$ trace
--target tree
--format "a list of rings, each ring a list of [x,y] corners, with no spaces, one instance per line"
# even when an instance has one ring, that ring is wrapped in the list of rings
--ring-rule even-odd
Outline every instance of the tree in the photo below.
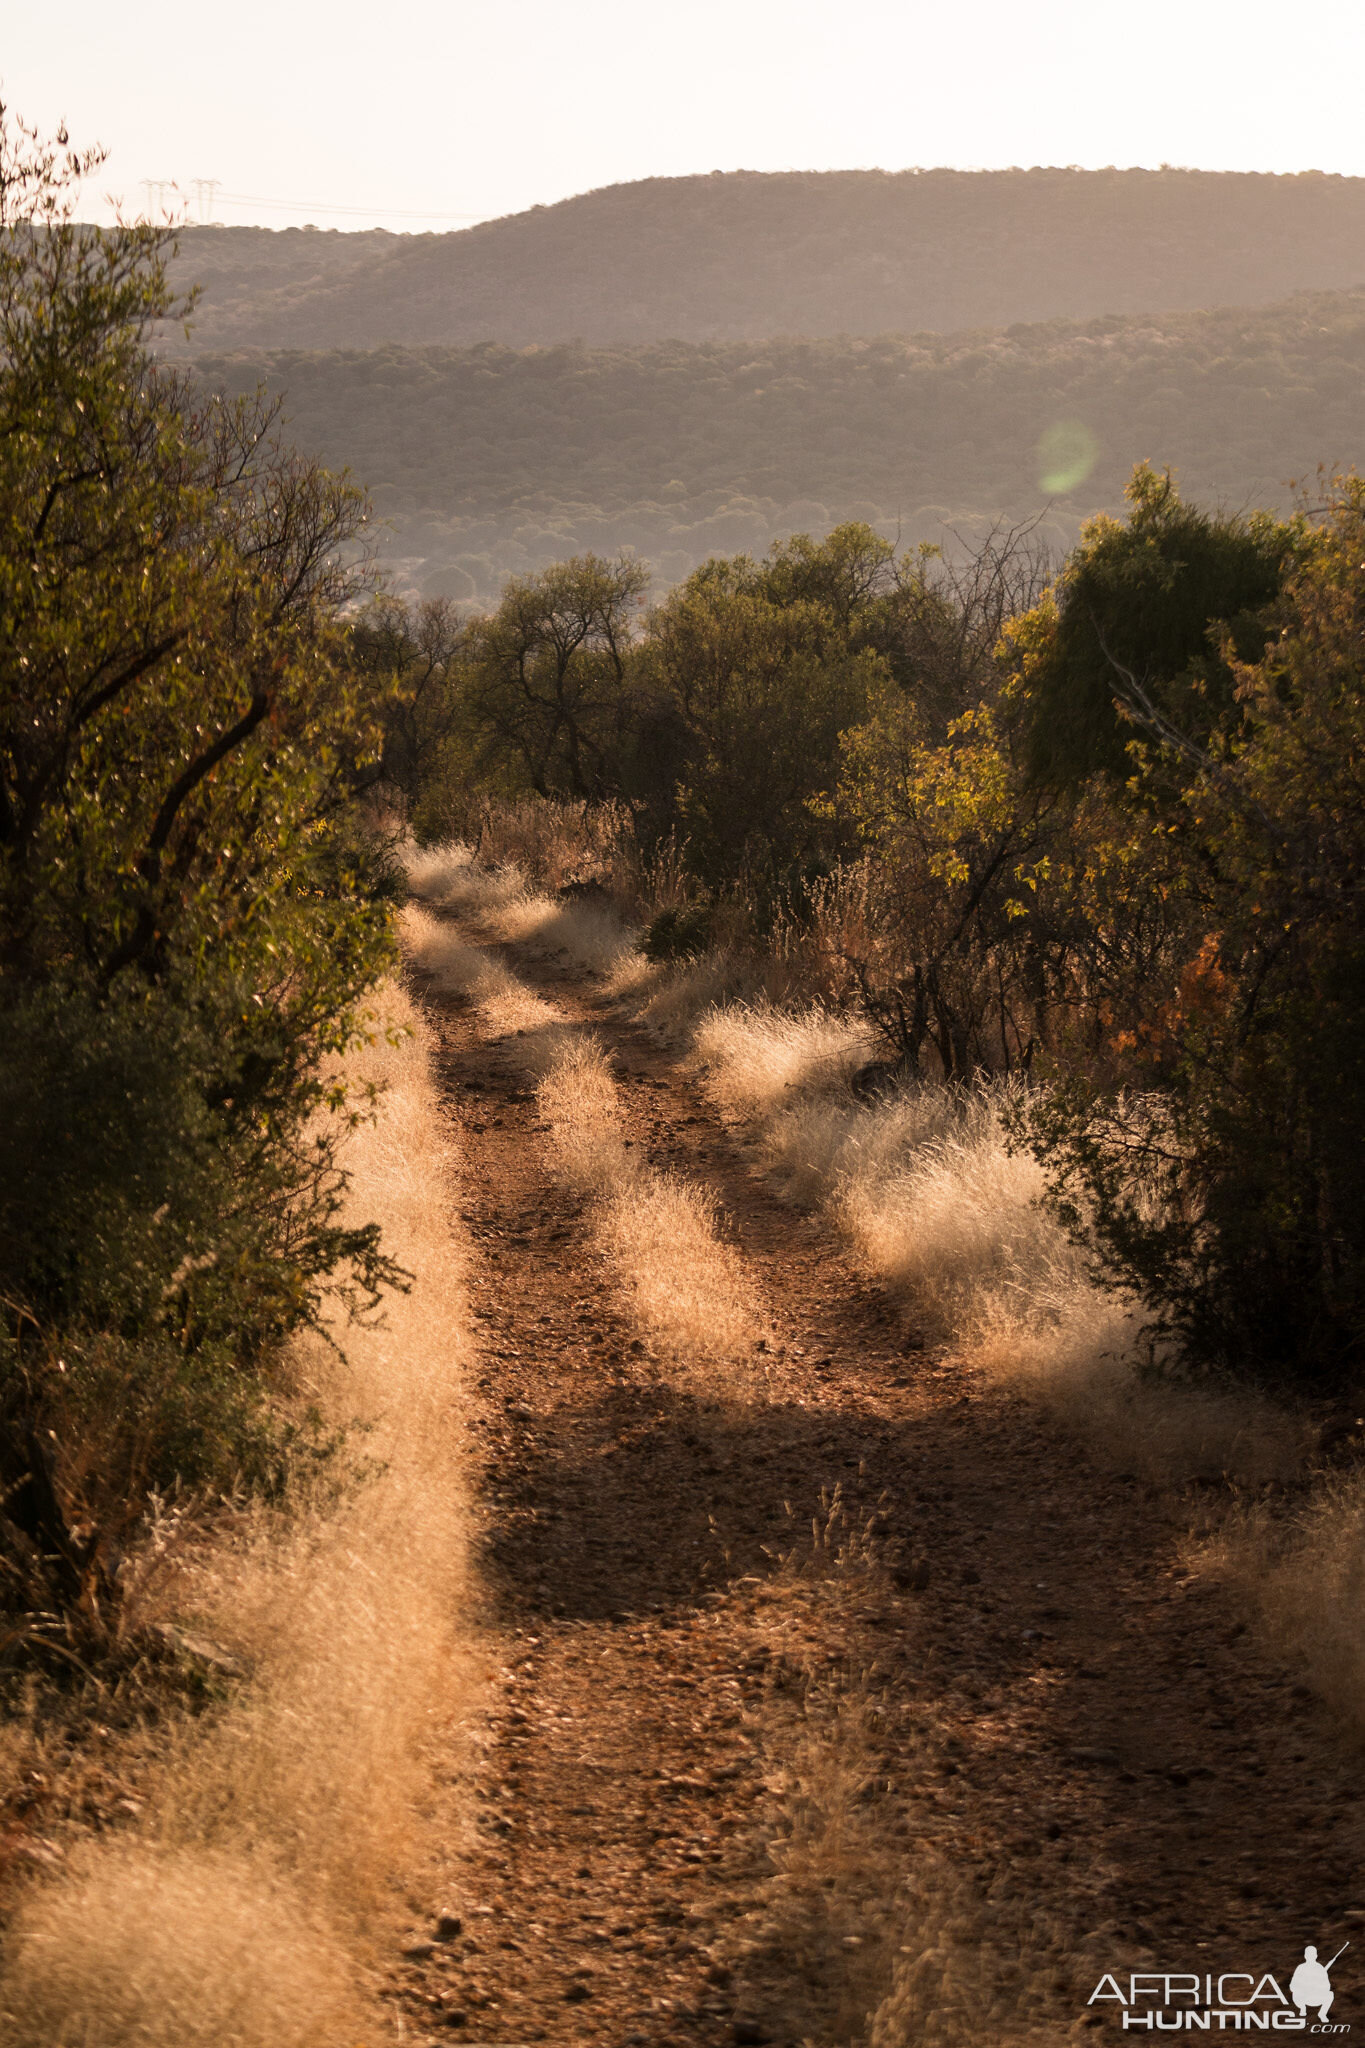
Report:
[[[1302,545],[1303,525],[1258,513],[1246,519],[1216,515],[1182,504],[1171,477],[1139,464],[1126,489],[1131,511],[1126,524],[1103,515],[1089,524],[1051,593],[1021,635],[1024,683],[1032,711],[1029,761],[1036,776],[1077,786],[1098,771],[1123,779],[1130,770],[1128,744],[1158,718],[1199,743],[1235,719],[1233,675],[1228,656],[1255,660],[1265,646],[1265,617]]]
[[[385,593],[356,621],[351,638],[351,657],[373,693],[374,706],[382,714],[383,746],[377,781],[408,823],[413,822],[428,792],[454,765],[445,759],[452,743],[467,721],[460,686],[460,665],[468,633],[458,608],[445,597],[409,605]]]
[[[0,1077],[0,1515],[29,1588],[45,1571],[62,1599],[94,1597],[119,1515],[137,1516],[139,1491],[189,1468],[226,1471],[265,1442],[264,1372],[288,1331],[313,1318],[340,1268],[370,1300],[390,1269],[371,1230],[342,1227],[336,1149],[346,1088],[322,1069],[364,1029],[360,1005],[391,950],[381,871],[354,818],[354,796],[378,769],[380,728],[347,661],[346,609],[355,597],[364,503],[354,486],[292,456],[261,401],[201,402],[149,353],[153,325],[187,311],[167,286],[168,235],[146,227],[95,231],[72,220],[76,182],[99,160],[41,140],[0,113],[0,1023],[7,1051]],[[100,1498],[77,1545],[70,1492],[78,1463]],[[74,1459],[81,1432],[108,1456]]]
[[[1240,659],[1232,630],[1215,650],[1227,673],[1234,713],[1218,731],[1175,729],[1165,708],[1137,714],[1150,739],[1143,772],[1185,901],[1185,944],[1161,988],[1110,1031],[1116,1071],[1106,1080],[1074,1075],[1037,1100],[1026,1133],[1049,1173],[1060,1213],[1095,1250],[1100,1270],[1144,1301],[1155,1328],[1197,1364],[1268,1381],[1326,1387],[1354,1384],[1365,1352],[1365,794],[1360,770],[1365,754],[1365,485],[1353,477],[1339,484],[1322,526],[1297,532],[1293,570],[1261,624],[1259,656]]]
[[[632,712],[629,664],[636,615],[650,576],[647,567],[626,556],[610,563],[590,553],[508,585],[496,613],[470,627],[466,673],[467,702],[473,717],[486,736],[486,759],[513,763],[538,795],[595,798],[616,793]]]
[[[767,890],[829,854],[830,827],[812,803],[830,784],[839,734],[861,717],[870,691],[885,672],[878,655],[849,647],[846,621],[811,596],[800,595],[788,571],[793,554],[806,570],[819,559],[808,543],[791,543],[785,557],[757,566],[747,557],[712,559],[652,613],[642,667],[654,699],[674,707],[681,736],[676,816],[695,871],[713,887],[745,876],[753,887]]]

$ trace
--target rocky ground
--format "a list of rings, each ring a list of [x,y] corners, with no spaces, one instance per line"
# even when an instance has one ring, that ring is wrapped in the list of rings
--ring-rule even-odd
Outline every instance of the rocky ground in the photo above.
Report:
[[[1264,1656],[1224,1594],[1187,1562],[1187,1513],[1147,1485],[1089,1467],[1067,1436],[935,1351],[904,1304],[869,1283],[829,1224],[777,1200],[737,1129],[719,1119],[684,1068],[579,973],[516,956],[516,971],[571,1018],[590,1020],[612,1055],[633,1144],[652,1161],[712,1188],[771,1335],[699,1386],[627,1322],[583,1204],[560,1186],[515,1038],[490,1039],[470,1005],[429,990],[445,1085],[462,1130],[462,1202],[483,1353],[479,1392],[484,1566],[505,1671],[478,1796],[477,1844],[461,1865],[445,1924],[416,1916],[391,1991],[410,2035],[491,2043],[721,2044],[853,2041],[898,1955],[916,1955],[926,1892],[946,1881],[1024,1956],[1028,2014],[1054,2040],[1083,2023],[1118,2034],[1116,2007],[1085,2008],[1101,1969],[1291,1971],[1307,1940],[1335,1949],[1365,1923],[1360,1769],[1295,1679]],[[1352,2018],[1348,1958],[1333,2018]]]

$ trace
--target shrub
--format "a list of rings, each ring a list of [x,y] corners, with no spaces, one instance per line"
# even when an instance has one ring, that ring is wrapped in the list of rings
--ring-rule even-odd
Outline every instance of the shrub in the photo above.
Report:
[[[694,904],[664,910],[651,922],[641,943],[641,950],[650,962],[662,962],[695,959],[704,953],[712,943],[713,913],[709,905]]]
[[[1361,677],[1365,640],[1365,482],[1346,480],[1269,616],[1265,653],[1241,662],[1229,636],[1221,648],[1236,690],[1237,728],[1200,746],[1181,733],[1157,733],[1144,778],[1163,804],[1164,833],[1178,848],[1190,943],[1160,998],[1110,1032],[1121,1087],[1071,1077],[1035,1102],[1023,1134],[1049,1167],[1055,1203],[1072,1228],[1091,1237],[1101,1271],[1146,1301],[1156,1330],[1176,1338],[1185,1357],[1228,1371],[1320,1388],[1357,1377],[1365,1344],[1365,1096],[1365,801],[1358,774],[1365,738]]]
[[[336,1142],[353,1110],[322,1064],[365,1033],[364,995],[390,956],[385,859],[357,826],[355,798],[379,770],[379,724],[352,671],[345,618],[363,502],[353,486],[293,457],[274,437],[274,415],[257,402],[200,405],[149,353],[152,325],[180,312],[166,283],[167,234],[148,228],[86,229],[71,220],[78,177],[95,164],[8,121],[0,109],[0,1026],[0,1549],[8,1542],[23,1600],[96,1608],[114,1584],[115,1552],[148,1487],[176,1474],[221,1477],[235,1461],[259,1462],[269,1368],[287,1332],[318,1317],[323,1293],[346,1273],[362,1301],[393,1275],[373,1231],[341,1223]],[[98,1440],[109,1461],[92,1492],[87,1448]]]

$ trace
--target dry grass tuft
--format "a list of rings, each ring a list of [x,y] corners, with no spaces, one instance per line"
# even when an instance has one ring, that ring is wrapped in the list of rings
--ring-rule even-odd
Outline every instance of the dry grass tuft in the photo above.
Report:
[[[615,1268],[626,1311],[638,1330],[681,1360],[694,1363],[733,1357],[751,1350],[764,1327],[734,1252],[720,1240],[718,1210],[709,1195],[696,1185],[650,1169],[627,1148],[618,1094],[603,1049],[588,1033],[552,1047],[537,1093],[562,1177],[575,1192],[594,1202],[597,1242]]]
[[[576,1194],[595,1199],[608,1197],[635,1179],[639,1170],[625,1147],[623,1118],[619,1096],[600,1042],[585,1032],[551,1053],[537,1091],[540,1109],[550,1129],[554,1158],[560,1177]]]
[[[1079,1943],[1010,1888],[1007,1878],[986,1895],[977,1894],[963,1875],[921,1843],[898,1896],[899,1938],[891,1987],[871,2017],[867,2048],[963,2048],[989,2042],[993,2048],[1053,2048],[1061,2040],[1085,2037],[1085,2010],[1065,2010],[1076,1980]]]
[[[495,921],[500,936],[509,942],[522,945],[535,954],[565,958],[594,977],[608,980],[621,993],[640,984],[652,970],[637,950],[638,932],[624,925],[612,910],[588,901],[561,901],[530,893],[511,902]]]
[[[856,1070],[874,1057],[873,1033],[860,1020],[836,1015],[818,1006],[796,1013],[734,1003],[705,1015],[692,1037],[693,1050],[710,1071],[710,1093],[722,1108],[742,1114],[769,1116],[782,1106],[785,1096],[795,1090],[814,1093],[844,1085]]]
[[[417,906],[407,906],[399,920],[404,946],[412,965],[431,978],[438,989],[464,997],[476,1006],[491,1037],[503,1037],[543,1028],[559,1020],[559,1011],[538,997],[498,960],[481,948],[466,943],[454,929]]]
[[[367,2015],[351,1987],[351,1965],[333,1927],[306,1909],[297,1887],[248,1855],[223,1851],[165,1850],[144,1841],[89,1850],[61,1883],[31,1897],[10,1931],[0,2027],[8,2048],[182,2048],[201,2043],[219,2048],[331,2048],[360,2039]]]
[[[324,1416],[363,1421],[364,1479],[292,1521],[257,1511],[234,1546],[181,1565],[146,1611],[183,1621],[237,1655],[252,1674],[217,1713],[173,1729],[137,1831],[89,1849],[25,1902],[0,1980],[6,2048],[221,2048],[291,2048],[336,2041],[363,2005],[352,1961],[396,1871],[412,1862],[430,1743],[474,1703],[469,1641],[460,1423],[466,1308],[460,1260],[444,1229],[452,1204],[446,1128],[430,1070],[427,1030],[399,990],[390,990],[383,1007],[408,1036],[379,1033],[356,1074],[386,1087],[379,1118],[348,1139],[349,1213],[381,1221],[389,1248],[415,1279],[372,1327],[344,1331],[347,1361],[317,1342],[300,1359],[300,1375]]]
[[[1285,1660],[1295,1668],[1357,1741],[1365,1737],[1365,1472],[1323,1477],[1308,1502],[1291,1516],[1260,1502],[1229,1515],[1204,1550],[1200,1562],[1223,1577],[1259,1616],[1261,1626]]]
[[[745,1280],[739,1257],[718,1238],[718,1208],[707,1191],[669,1175],[649,1173],[638,1182],[617,1189],[602,1208],[599,1239],[622,1273],[628,1310],[640,1331],[684,1360],[732,1360],[751,1351],[766,1327]]]

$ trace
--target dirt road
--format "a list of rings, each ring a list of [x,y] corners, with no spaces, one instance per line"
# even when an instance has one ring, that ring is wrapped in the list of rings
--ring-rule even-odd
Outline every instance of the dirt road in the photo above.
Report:
[[[1306,1940],[1338,1946],[1365,1921],[1359,1771],[1300,1688],[1262,1656],[1221,1593],[1181,1564],[1181,1515],[1147,1486],[1088,1469],[1071,1440],[926,1348],[905,1305],[868,1283],[826,1222],[784,1206],[675,1060],[572,973],[511,955],[518,973],[608,1045],[638,1152],[713,1189],[773,1335],[762,1348],[725,1362],[724,1396],[699,1394],[623,1320],[583,1205],[560,1189],[514,1037],[490,1042],[469,1005],[428,991],[446,1085],[463,1130],[463,1217],[475,1246],[487,1576],[507,1664],[456,1937],[403,1960],[395,1993],[419,2039],[686,2044],[849,2040],[876,1969],[874,1926],[892,1873],[943,1858],[1008,1925],[1012,1909],[1047,1920],[1060,1967],[1036,1993],[1059,2038],[1084,2019],[1095,1970],[1270,1970],[1285,1984]],[[860,1771],[827,1885],[803,1829],[821,1795],[805,1752],[842,1696],[860,1703]],[[801,1563],[822,1498],[840,1488],[850,1528],[879,1513],[874,1561],[841,1574]],[[1095,2039],[1120,2030],[1114,2005],[1090,2010]]]

